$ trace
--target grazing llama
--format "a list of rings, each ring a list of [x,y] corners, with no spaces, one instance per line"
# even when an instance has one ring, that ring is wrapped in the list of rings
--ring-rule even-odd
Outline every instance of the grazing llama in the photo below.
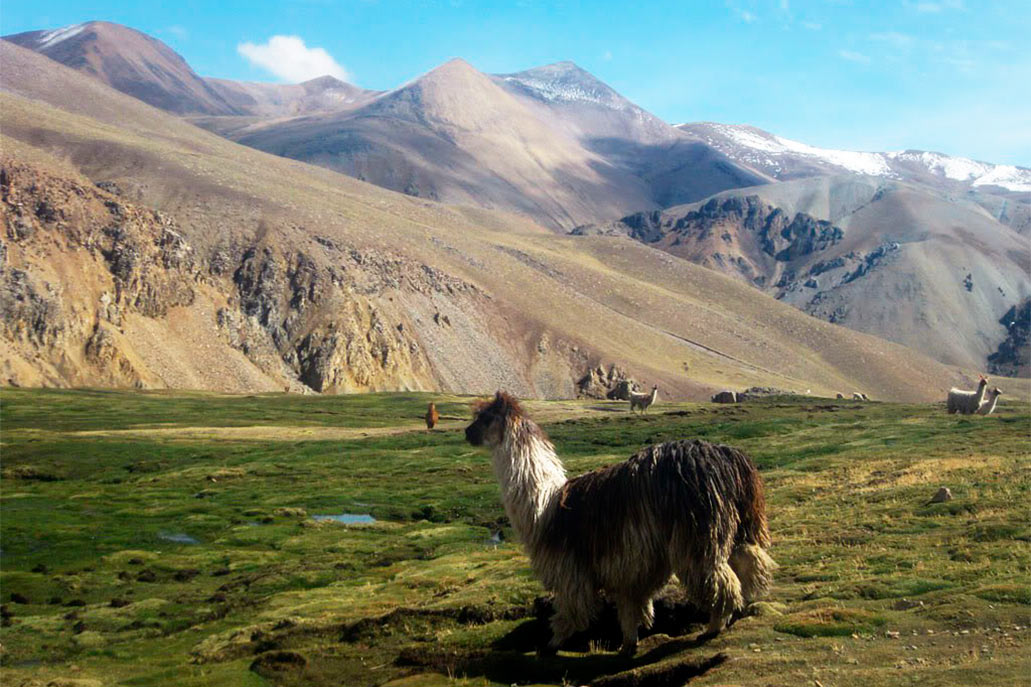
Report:
[[[762,479],[748,457],[732,447],[700,441],[679,441],[646,447],[625,462],[596,470],[568,480],[551,442],[511,396],[499,391],[493,399],[481,403],[465,433],[468,443],[489,448],[507,516],[527,550],[536,576],[554,595],[555,613],[551,619],[552,637],[547,648],[554,652],[572,633],[586,628],[601,608],[601,593],[617,607],[623,637],[621,653],[634,654],[640,628],[653,622],[653,598],[675,573],[696,604],[711,611],[706,636],[720,632],[738,611],[767,592],[775,564],[765,551],[769,544]]]
[[[439,421],[439,414],[434,403],[430,401],[425,417],[427,429],[432,430]]]
[[[1002,394],[1001,390],[997,387],[996,387],[986,392],[985,397],[978,409],[977,413],[981,415],[989,415],[994,412],[998,399]]]
[[[639,408],[643,414],[648,408],[657,401],[658,390],[657,385],[654,385],[650,394],[633,392],[630,393],[630,404],[631,412]]]
[[[962,390],[954,387],[949,390],[947,398],[947,410],[949,414],[959,413],[960,414],[973,414],[978,411],[985,396],[988,380],[985,376],[979,374],[979,381],[977,390],[973,391]]]

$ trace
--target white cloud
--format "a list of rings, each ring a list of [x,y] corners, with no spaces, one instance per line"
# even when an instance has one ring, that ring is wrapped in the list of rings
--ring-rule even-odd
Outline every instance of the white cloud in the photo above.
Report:
[[[296,83],[327,75],[346,81],[352,79],[347,70],[322,48],[308,48],[299,36],[274,35],[264,45],[245,42],[237,46],[238,53],[253,64],[266,70],[285,81]]]
[[[870,57],[862,53],[848,50],[839,50],[838,54],[841,58],[852,62],[864,64],[869,64],[871,61]]]

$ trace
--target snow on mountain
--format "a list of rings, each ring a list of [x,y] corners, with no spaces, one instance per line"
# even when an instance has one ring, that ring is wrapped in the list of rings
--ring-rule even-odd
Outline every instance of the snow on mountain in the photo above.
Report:
[[[1016,192],[1031,192],[1031,170],[1008,165],[995,165],[991,171],[973,182],[973,186],[995,185]]]
[[[86,26],[85,22],[48,31],[42,32],[37,40],[36,48],[40,50],[50,47],[57,44],[82,32]]]
[[[496,75],[496,79],[519,88],[540,100],[553,103],[586,103],[598,105],[618,110],[630,110],[636,107],[605,84],[575,64],[567,61],[543,66],[516,73]]]
[[[813,158],[841,167],[856,173],[878,176],[893,176],[892,171],[880,154],[819,148],[747,127],[741,127],[713,124],[713,128],[743,146],[774,156],[787,154]]]
[[[1015,192],[1031,192],[1031,169],[1006,165],[998,165],[932,152],[919,151],[861,152],[821,148],[789,139],[749,126],[708,123],[677,124],[678,129],[700,139],[737,161],[746,163],[778,178],[807,176],[831,166],[854,173],[896,179],[908,179],[914,174],[969,184],[973,187],[992,186]]]

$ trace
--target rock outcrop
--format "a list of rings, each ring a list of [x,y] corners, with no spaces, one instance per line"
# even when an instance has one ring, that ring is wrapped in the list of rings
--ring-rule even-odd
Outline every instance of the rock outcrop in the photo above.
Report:
[[[1000,321],[1007,331],[1006,338],[1001,342],[996,351],[988,356],[988,371],[992,374],[1014,377],[1031,377],[1031,297],[1014,306],[1004,314]]]
[[[576,382],[577,396],[581,398],[592,398],[614,400],[629,400],[631,392],[639,391],[640,387],[634,380],[630,379],[628,373],[619,366],[612,364],[607,370],[601,365],[591,368]]]

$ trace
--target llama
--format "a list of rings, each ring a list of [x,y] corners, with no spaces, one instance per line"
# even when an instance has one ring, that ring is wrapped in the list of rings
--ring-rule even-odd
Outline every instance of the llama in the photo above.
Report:
[[[428,430],[433,430],[439,420],[439,413],[436,408],[435,403],[430,402],[425,416],[426,425]]]
[[[994,388],[986,392],[985,397],[983,401],[976,412],[981,415],[989,415],[994,412],[998,399],[1002,394],[1001,390],[997,387]]]
[[[630,392],[630,404],[631,412],[639,407],[642,413],[649,407],[656,402],[658,393],[657,385],[654,385],[650,394]]]
[[[869,400],[865,393],[854,391],[852,397],[853,400],[867,401]]]
[[[770,542],[762,481],[750,458],[732,447],[685,440],[646,447],[624,462],[568,479],[550,441],[510,395],[500,392],[477,407],[474,421],[465,429],[468,443],[489,448],[507,516],[527,550],[536,576],[555,598],[548,651],[555,651],[572,633],[586,628],[601,608],[601,593],[616,605],[623,637],[621,653],[631,656],[636,650],[639,628],[654,621],[652,599],[675,573],[697,604],[711,611],[706,636],[718,634],[745,606],[767,593],[775,564],[765,551]]]
[[[963,414],[973,414],[978,411],[984,398],[988,382],[988,379],[982,375],[979,375],[979,381],[977,391],[970,391],[958,389],[954,387],[949,390],[947,398],[947,413],[952,414],[956,413]]]
[[[837,394],[836,392],[836,399],[844,399],[844,395],[842,393],[838,392]]]

